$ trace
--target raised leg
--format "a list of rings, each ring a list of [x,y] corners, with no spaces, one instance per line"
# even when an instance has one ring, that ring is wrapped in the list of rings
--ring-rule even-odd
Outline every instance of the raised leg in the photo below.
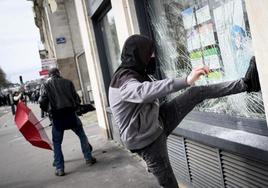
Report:
[[[195,106],[201,102],[206,99],[216,98],[238,93],[245,92],[247,88],[247,86],[242,79],[237,81],[225,82],[217,84],[202,86],[194,86],[189,88],[181,94],[172,100],[160,106],[160,116],[162,120],[164,125],[164,129],[167,136],[174,130],[183,119]]]

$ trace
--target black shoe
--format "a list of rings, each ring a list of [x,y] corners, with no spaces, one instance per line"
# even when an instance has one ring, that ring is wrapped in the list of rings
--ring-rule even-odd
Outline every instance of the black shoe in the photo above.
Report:
[[[64,176],[65,174],[64,170],[62,169],[56,169],[55,174],[57,176]]]
[[[250,61],[250,64],[248,69],[246,73],[244,78],[243,79],[247,86],[247,90],[245,91],[250,92],[256,92],[260,91],[261,88],[260,87],[259,77],[256,64],[255,56],[253,56]]]
[[[92,159],[86,160],[86,164],[90,166],[96,163],[97,162],[96,158],[92,157],[90,158]]]

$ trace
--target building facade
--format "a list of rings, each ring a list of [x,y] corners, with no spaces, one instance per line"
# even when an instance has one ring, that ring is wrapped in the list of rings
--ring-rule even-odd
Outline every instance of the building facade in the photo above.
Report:
[[[268,66],[266,62],[268,45],[268,14],[266,10],[268,6],[268,2],[264,0],[255,1],[245,0],[96,0],[67,0],[64,4],[72,3],[75,10],[86,62],[99,123],[107,137],[120,142],[119,133],[109,109],[108,94],[108,88],[112,75],[120,63],[120,53],[125,40],[131,35],[138,33],[145,35],[154,40],[156,47],[156,53],[158,68],[156,76],[160,79],[168,77],[176,77],[187,76],[193,67],[201,65],[208,65],[211,70],[210,74],[199,81],[197,85],[218,83],[240,78],[245,74],[251,57],[256,56],[260,79],[262,92],[249,94],[245,93],[213,100],[206,101],[196,107],[175,130],[168,140],[169,156],[179,183],[192,187],[268,187],[268,132],[266,120],[268,113],[268,87],[265,83],[268,79]],[[180,93],[171,95],[167,97],[168,101]],[[69,29],[63,27],[59,33]],[[64,2],[56,1],[58,5]]]
[[[72,80],[79,94],[82,98],[84,102],[92,102],[94,97],[91,97],[91,89],[87,66],[84,53],[83,46],[81,40],[76,11],[74,4],[74,1],[52,0],[39,0],[34,2],[35,22],[40,31],[41,40],[44,45],[44,50],[42,50],[42,57],[40,54],[42,61],[47,62],[52,60],[56,62],[57,66],[64,77]]]

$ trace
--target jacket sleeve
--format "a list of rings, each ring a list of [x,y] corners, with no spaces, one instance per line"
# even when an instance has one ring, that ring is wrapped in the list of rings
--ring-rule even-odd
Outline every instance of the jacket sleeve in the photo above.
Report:
[[[75,89],[74,84],[71,82],[70,81],[71,85],[71,89],[72,95],[74,99],[76,107],[78,107],[80,105],[81,101],[81,100]]]
[[[144,103],[151,102],[157,98],[163,97],[173,92],[178,91],[185,88],[189,86],[186,82],[186,78],[180,79],[177,78],[173,79],[167,78],[167,79],[155,81],[151,82],[147,81],[140,83],[137,79],[133,78],[132,78],[127,81],[119,88],[121,97],[123,101],[126,101],[136,103]]]
[[[50,111],[49,110],[49,100],[47,90],[45,84],[42,84],[40,90],[39,105],[41,109],[42,110],[46,112]]]

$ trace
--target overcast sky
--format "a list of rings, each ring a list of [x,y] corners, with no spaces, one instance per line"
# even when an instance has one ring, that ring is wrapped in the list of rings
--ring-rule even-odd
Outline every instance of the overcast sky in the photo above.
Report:
[[[31,1],[23,0],[0,0],[0,61],[0,65],[4,71],[7,75],[8,80],[14,83],[19,83],[19,75],[22,75],[24,80],[25,81],[34,79],[39,78],[39,70],[41,70],[41,62],[39,57],[38,50],[39,46],[41,46],[40,38],[38,29],[34,23],[34,15],[32,10],[33,4]]]

